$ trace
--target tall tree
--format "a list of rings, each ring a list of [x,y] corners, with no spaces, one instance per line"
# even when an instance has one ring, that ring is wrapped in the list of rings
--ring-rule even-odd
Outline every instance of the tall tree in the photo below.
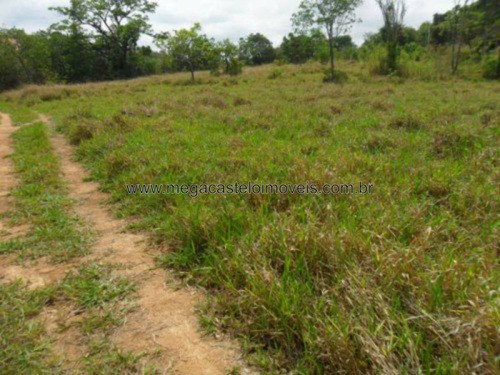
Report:
[[[380,8],[384,19],[384,38],[386,42],[388,51],[387,62],[387,68],[389,72],[395,72],[398,67],[398,48],[399,40],[403,27],[403,23],[407,8],[405,0],[376,0],[376,1]]]
[[[127,75],[127,65],[129,56],[137,46],[141,34],[150,33],[151,27],[149,23],[148,14],[154,12],[157,6],[156,2],[149,0],[71,0],[70,7],[59,7],[51,8],[67,18],[61,24],[69,28],[75,25],[90,27],[93,32],[92,36],[104,46],[114,71],[122,75]]]
[[[208,67],[211,65],[209,60],[215,58],[214,53],[214,42],[205,35],[201,33],[201,27],[198,22],[189,29],[176,30],[172,33],[161,33],[156,36],[156,42],[157,46],[170,55],[177,69],[187,69],[191,74],[191,78],[194,82],[195,76],[195,71],[203,67]]]
[[[362,0],[303,0],[299,7],[299,11],[292,16],[292,21],[295,27],[299,30],[309,29],[315,26],[321,27],[325,30],[328,41],[329,47],[331,75],[331,80],[334,81],[335,75],[335,58],[334,54],[335,48],[335,40],[341,35],[346,33],[355,21],[355,9],[361,4]]]

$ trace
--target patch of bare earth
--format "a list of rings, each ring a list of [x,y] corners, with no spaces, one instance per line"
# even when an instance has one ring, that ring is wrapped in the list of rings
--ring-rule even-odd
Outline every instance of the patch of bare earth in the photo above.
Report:
[[[42,287],[51,284],[64,277],[65,273],[68,269],[68,265],[55,265],[51,264],[45,259],[41,259],[34,261],[26,262],[22,265],[18,264],[15,254],[0,256],[0,282],[5,283],[9,283],[21,279],[26,283],[28,288],[31,289]],[[14,127],[10,118],[8,115],[0,113],[0,214],[6,213],[11,207],[13,199],[11,193],[18,183],[13,164],[10,157],[14,152],[12,135],[18,128]],[[0,241],[8,241],[23,236],[28,230],[28,225],[9,226],[6,220],[0,220]]]
[[[123,349],[154,354],[155,361],[162,372],[181,374],[225,374],[238,366],[243,373],[252,372],[244,366],[237,344],[227,339],[221,340],[205,336],[200,332],[195,310],[197,305],[203,298],[203,293],[180,286],[173,276],[156,267],[153,252],[148,246],[148,237],[144,234],[130,233],[126,231],[127,221],[116,219],[106,208],[107,195],[99,190],[99,185],[94,182],[87,182],[88,173],[81,165],[73,160],[73,148],[61,134],[54,134],[52,138],[53,146],[60,159],[63,174],[70,190],[69,196],[77,201],[75,208],[77,214],[89,224],[97,234],[98,238],[91,250],[91,254],[82,260],[83,262],[93,260],[119,265],[117,272],[134,280],[138,286],[137,308],[127,315],[126,321],[112,336],[113,342]],[[44,122],[51,125],[51,120],[45,116],[40,116]]]

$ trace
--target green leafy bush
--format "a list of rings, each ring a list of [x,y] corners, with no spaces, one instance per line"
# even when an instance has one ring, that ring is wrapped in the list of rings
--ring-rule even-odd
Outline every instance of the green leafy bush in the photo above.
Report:
[[[240,60],[236,59],[231,59],[231,60],[227,68],[227,73],[232,76],[235,76],[241,74],[242,72],[243,63]]]
[[[490,56],[485,61],[483,65],[483,77],[487,79],[500,79],[500,58],[496,57]]]

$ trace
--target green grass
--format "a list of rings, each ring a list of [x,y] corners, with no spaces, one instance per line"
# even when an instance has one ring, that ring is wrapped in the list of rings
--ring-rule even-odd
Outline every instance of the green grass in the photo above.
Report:
[[[52,344],[41,322],[36,319],[44,307],[54,306],[71,305],[73,310],[78,309],[80,318],[73,323],[83,334],[87,352],[79,361],[78,368],[81,373],[90,374],[116,374],[145,372],[154,374],[154,368],[146,363],[144,354],[127,352],[114,346],[109,339],[110,334],[123,323],[126,314],[133,306],[127,306],[127,300],[135,290],[135,285],[124,278],[115,276],[110,266],[92,263],[81,266],[78,271],[70,274],[56,285],[31,291],[26,289],[20,281],[9,284],[0,284],[0,339],[2,346],[0,353],[0,366],[3,374],[64,373],[61,363],[64,358],[57,358],[52,351]],[[60,328],[63,333],[68,327],[63,324]]]
[[[45,330],[42,324],[33,319],[39,314],[44,306],[50,303],[54,296],[54,289],[50,288],[33,291],[27,291],[20,281],[10,284],[0,284],[0,340],[2,349],[0,351],[0,366],[3,374],[31,374],[50,373],[56,370],[58,366],[57,359],[51,355],[50,343],[45,334]]]
[[[11,253],[17,254],[21,259],[47,257],[55,262],[63,262],[71,258],[87,254],[90,237],[76,217],[70,213],[72,202],[66,195],[67,191],[61,179],[58,159],[52,149],[46,128],[41,122],[21,128],[14,133],[14,140],[15,152],[12,158],[19,177],[19,184],[13,192],[15,198],[14,209],[6,215],[10,218],[11,225],[26,224],[30,226],[27,234],[0,244],[0,254]]]
[[[38,117],[36,113],[32,111],[28,106],[11,103],[2,102],[0,105],[0,112],[8,113],[11,117],[14,125],[20,125],[36,121]]]
[[[86,346],[86,353],[79,361],[78,369],[81,373],[89,374],[156,373],[154,367],[148,364],[145,353],[134,353],[120,349],[111,343],[110,336],[116,328],[122,325],[127,314],[134,306],[132,300],[136,287],[134,283],[123,277],[117,276],[110,265],[93,263],[81,265],[76,272],[71,273],[58,284],[57,300],[61,303],[69,303],[80,312],[80,318],[70,323],[80,330],[84,337],[83,342]],[[63,332],[70,327],[62,322],[60,328]]]
[[[154,242],[173,249],[158,260],[167,267],[173,267],[191,280],[212,290],[216,302],[204,318],[206,329],[213,331],[215,325],[242,338],[254,360],[269,370],[286,369],[306,373],[494,373],[498,365],[498,232],[499,190],[495,180],[498,167],[498,125],[500,118],[500,87],[494,82],[451,79],[444,84],[426,80],[372,77],[355,64],[342,64],[350,79],[342,86],[322,83],[322,67],[313,63],[299,66],[269,67],[247,69],[241,78],[214,78],[201,74],[196,84],[184,84],[186,76],[179,75],[70,87],[63,96],[62,87],[46,87],[4,94],[3,101],[31,104],[33,110],[51,114],[60,128],[78,148],[78,156],[119,206],[119,215],[136,217],[136,228],[150,230]],[[189,197],[165,195],[127,196],[125,184],[150,183],[233,183],[237,181],[260,183],[374,183],[375,194],[363,196],[258,195]]]
[[[127,313],[134,307],[130,298],[137,287],[129,279],[117,276],[110,265],[90,263],[81,266],[55,285],[30,291],[19,281],[8,284],[0,284],[0,366],[2,374],[64,373],[63,358],[57,358],[52,349],[52,343],[38,317],[44,307],[59,308],[63,306],[72,305],[71,311],[79,310],[79,318],[73,323],[82,333],[87,350],[86,355],[79,360],[78,370],[84,374],[154,373],[154,368],[148,365],[144,355],[125,351],[114,346],[108,336],[123,323]],[[42,122],[22,127],[14,133],[15,153],[11,156],[21,183],[13,193],[15,200],[13,209],[6,214],[13,226],[27,224],[29,228],[26,234],[7,242],[0,243],[0,253],[15,253],[21,260],[46,257],[55,262],[64,262],[87,253],[90,239],[88,231],[84,230],[79,220],[71,211],[73,202],[66,196],[67,191],[60,176],[59,162],[51,146],[47,131]],[[60,328],[63,332],[68,327],[63,324]]]
[[[135,285],[125,278],[113,276],[112,271],[109,266],[97,264],[85,265],[80,267],[77,273],[73,273],[67,276],[61,283],[61,290],[67,300],[82,308],[103,307],[111,301],[115,301],[123,298],[130,293],[135,290]]]

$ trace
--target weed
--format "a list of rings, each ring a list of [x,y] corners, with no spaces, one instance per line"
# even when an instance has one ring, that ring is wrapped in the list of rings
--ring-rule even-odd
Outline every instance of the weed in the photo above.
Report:
[[[278,78],[284,75],[284,70],[280,68],[276,68],[271,71],[268,76],[268,79],[273,80]]]

